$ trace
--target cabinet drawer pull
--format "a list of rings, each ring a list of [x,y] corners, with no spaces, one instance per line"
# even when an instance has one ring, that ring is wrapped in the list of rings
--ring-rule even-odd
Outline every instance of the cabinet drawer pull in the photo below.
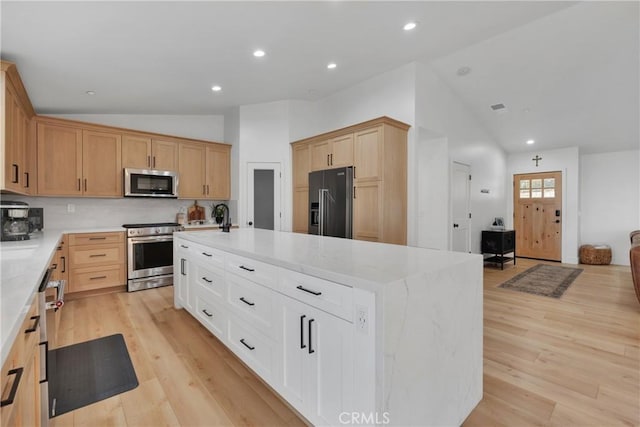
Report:
[[[89,240],[106,240],[106,237],[90,237]]]
[[[8,398],[5,400],[0,401],[0,407],[12,404],[14,402],[17,392],[20,380],[23,373],[24,369],[23,367],[14,369],[8,371],[7,375],[11,375],[15,374],[16,376],[11,388]]]
[[[242,266],[239,266],[239,268],[250,272],[254,272],[255,270],[255,269],[247,267],[244,266],[244,265],[240,265]]]
[[[62,271],[60,272],[65,273],[66,271],[66,258],[65,256],[61,256],[62,266],[63,264]]]
[[[179,246],[182,248],[188,249],[190,247],[182,244]]]
[[[328,153],[327,155],[327,164],[329,167],[330,163],[330,159],[329,161],[330,157]]]
[[[181,259],[181,275],[186,276],[185,269],[185,265],[186,259],[182,258]]]
[[[102,253],[104,254],[93,254],[89,256],[90,258],[97,257],[104,257],[108,254]]]
[[[303,332],[304,326],[304,320],[306,316],[307,315],[301,315],[300,320],[300,348],[302,349],[306,348],[306,345],[304,343],[304,330]]]
[[[244,341],[244,339],[240,339],[240,342],[246,347],[250,350],[254,350],[255,348],[255,346],[251,346]]]
[[[331,152],[330,157],[330,165],[333,165],[333,155]]]
[[[243,297],[240,297],[239,300],[250,306],[254,306],[256,304],[247,300]]]
[[[29,188],[29,174],[28,172],[24,172],[25,178],[25,183],[24,187],[27,188]]]
[[[36,331],[38,327],[40,320],[41,315],[36,315],[38,316],[33,316],[29,318],[32,320],[34,320],[34,322],[31,328],[26,329],[24,332],[27,333],[31,333]]]
[[[156,166],[156,158],[157,157],[153,156],[153,168],[157,167]]]
[[[105,279],[108,277],[105,275],[101,276],[98,276],[92,277],[88,280],[94,280]]]
[[[310,319],[308,323],[308,330],[309,344],[309,348],[308,353],[310,354],[315,353],[315,351],[312,347],[312,324],[314,321],[314,319]]]
[[[12,183],[18,183],[19,179],[19,168],[17,164],[12,164],[13,172],[14,172],[14,176],[12,180]]]
[[[208,257],[212,257],[212,254],[206,253],[207,252],[202,252],[202,254]]]
[[[87,178],[85,178],[84,181],[84,190],[86,193],[87,189]]]
[[[150,168],[151,166],[151,156],[147,156],[147,164]]]
[[[202,276],[202,280],[203,280],[208,283],[213,283],[213,281],[208,279],[209,278],[203,277]]]
[[[77,190],[80,191],[81,191],[81,180],[79,177],[77,180]]]
[[[212,314],[206,311],[208,310],[204,309],[203,308],[202,312],[209,317],[213,317],[213,314]]]
[[[44,345],[44,356],[40,356],[45,358],[45,374],[44,379],[40,380],[39,383],[44,383],[48,381],[49,365],[48,359],[49,345],[48,341],[43,341],[45,342],[40,342],[39,345],[40,346]]]
[[[301,285],[300,285],[296,287],[298,289],[314,295],[317,296],[321,295],[322,293],[323,292],[318,292],[305,288]]]

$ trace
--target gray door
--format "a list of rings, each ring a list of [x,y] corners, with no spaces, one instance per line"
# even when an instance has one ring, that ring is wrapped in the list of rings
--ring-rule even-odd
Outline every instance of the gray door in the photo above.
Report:
[[[274,230],[274,170],[256,169],[254,171],[254,227],[264,229]]]

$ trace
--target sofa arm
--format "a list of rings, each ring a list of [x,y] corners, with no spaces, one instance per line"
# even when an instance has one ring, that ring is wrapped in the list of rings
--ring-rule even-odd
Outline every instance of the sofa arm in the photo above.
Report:
[[[635,292],[639,302],[640,302],[640,245],[635,245],[630,250],[630,260],[632,276]]]

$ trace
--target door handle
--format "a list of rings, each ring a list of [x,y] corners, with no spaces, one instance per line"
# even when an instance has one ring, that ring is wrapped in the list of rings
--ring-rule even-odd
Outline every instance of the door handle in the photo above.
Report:
[[[327,166],[331,165],[330,164],[330,156],[331,155],[327,154]]]
[[[45,374],[43,379],[38,382],[40,383],[44,383],[48,381],[49,365],[48,361],[49,343],[48,341],[43,341],[45,342],[40,342],[39,345],[40,346],[44,345],[44,349],[45,369]]]
[[[27,188],[29,188],[29,174],[28,172],[24,172],[25,178],[25,183],[24,187]]]
[[[183,258],[181,258],[181,275],[186,275],[185,272],[185,261],[187,261]]]
[[[147,156],[147,164],[150,168],[151,166],[151,156]]]
[[[252,221],[248,221],[248,225],[251,226],[253,225],[253,222]]]
[[[306,316],[307,315],[301,315],[300,318],[300,348],[302,349],[306,348],[306,345],[304,343],[304,320]]]
[[[454,228],[458,228],[459,226],[459,224],[454,223],[453,226]]]
[[[87,178],[85,178],[84,181],[84,190],[86,193],[87,189]]]
[[[12,164],[13,172],[14,172],[14,176],[12,180],[12,183],[18,183],[19,179],[19,166],[16,164]]]
[[[315,351],[312,347],[312,324],[314,321],[314,319],[310,319],[308,322],[308,328],[309,344],[309,348],[308,353],[310,354],[315,353]]]

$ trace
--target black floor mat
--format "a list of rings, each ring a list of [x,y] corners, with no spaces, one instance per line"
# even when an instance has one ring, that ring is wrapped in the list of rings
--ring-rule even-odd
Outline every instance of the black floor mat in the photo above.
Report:
[[[50,418],[57,416],[132,389],[138,386],[138,381],[122,334],[117,334],[49,351],[48,357],[49,367],[49,398]]]

